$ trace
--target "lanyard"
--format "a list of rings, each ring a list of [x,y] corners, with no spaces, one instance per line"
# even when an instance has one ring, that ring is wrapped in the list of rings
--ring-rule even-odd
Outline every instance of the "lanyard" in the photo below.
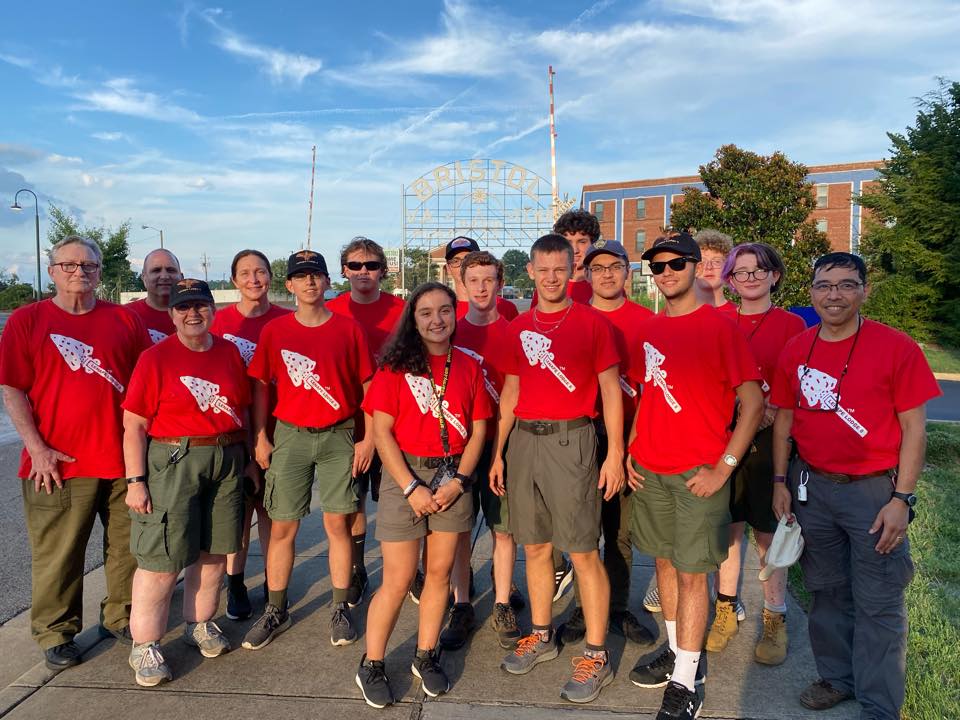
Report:
[[[446,420],[443,411],[443,400],[447,387],[452,360],[452,355],[453,347],[452,343],[448,349],[446,358],[442,383],[439,392],[436,392],[432,373],[427,374],[429,379],[437,400],[438,416],[442,446],[445,457],[450,457],[450,452],[449,435]]]

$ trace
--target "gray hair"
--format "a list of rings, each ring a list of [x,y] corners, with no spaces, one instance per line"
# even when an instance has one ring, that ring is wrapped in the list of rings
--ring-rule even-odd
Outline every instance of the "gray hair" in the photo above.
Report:
[[[69,235],[52,245],[47,253],[49,261],[52,265],[55,261],[57,252],[68,245],[77,244],[84,246],[93,253],[98,263],[102,266],[103,260],[102,251],[99,245],[94,241],[88,238],[76,235]]]

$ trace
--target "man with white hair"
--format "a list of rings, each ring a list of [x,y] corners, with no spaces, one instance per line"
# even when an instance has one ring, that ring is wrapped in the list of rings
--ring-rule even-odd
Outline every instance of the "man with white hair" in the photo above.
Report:
[[[144,323],[154,344],[159,342],[175,331],[168,309],[168,305],[172,287],[183,277],[177,257],[170,251],[162,248],[150,251],[144,259],[141,277],[148,297],[128,303],[125,308],[137,314]]]

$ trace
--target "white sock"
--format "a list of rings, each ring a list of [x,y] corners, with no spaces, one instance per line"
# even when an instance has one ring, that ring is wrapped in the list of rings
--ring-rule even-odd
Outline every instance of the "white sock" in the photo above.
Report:
[[[781,605],[777,606],[773,605],[765,600],[764,603],[764,608],[771,612],[785,614],[787,610],[786,602]]]
[[[677,640],[676,621],[664,620],[665,623],[668,639],[670,649],[675,653],[677,653]]]
[[[674,670],[671,676],[671,680],[684,686],[691,691],[695,691],[695,679],[701,653],[698,651],[691,651],[680,649],[676,650],[676,661]]]

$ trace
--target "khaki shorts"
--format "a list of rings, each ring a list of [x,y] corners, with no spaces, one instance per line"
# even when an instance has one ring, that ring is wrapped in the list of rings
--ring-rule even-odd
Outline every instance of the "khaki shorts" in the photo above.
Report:
[[[755,530],[766,533],[775,533],[778,521],[772,509],[773,489],[772,426],[758,432],[750,446],[746,455],[735,471],[731,479],[730,508],[732,523],[745,521]]]
[[[509,521],[509,509],[506,495],[497,496],[490,487],[489,474],[494,447],[492,442],[486,442],[484,446],[475,471],[472,489],[474,508],[474,516],[482,510],[486,526],[492,531],[503,534],[510,534]]]
[[[359,509],[358,480],[351,475],[354,454],[353,417],[338,424],[317,432],[278,420],[275,435],[275,443],[270,465],[265,475],[264,506],[271,520],[300,520],[310,513],[312,490],[316,478],[318,499],[321,510],[326,513],[347,514],[355,512]]]
[[[445,532],[458,533],[470,531],[473,527],[474,515],[472,493],[463,493],[446,511],[417,518],[408,500],[403,497],[403,490],[385,466],[383,468],[377,512],[375,538],[382,542],[400,542],[420,539],[432,532]],[[426,459],[404,454],[405,459],[410,470],[425,483],[430,483],[437,469],[426,467]]]
[[[643,488],[632,493],[632,512],[631,533],[634,543],[639,550],[654,557],[670,559],[676,570],[688,573],[704,573],[716,571],[727,556],[730,517],[729,506],[730,482],[726,483],[719,491],[707,498],[696,497],[684,484],[698,471],[699,467],[677,475],[663,475],[644,470],[631,458],[635,470],[644,477]]]
[[[505,463],[507,490],[510,500],[510,530],[519,545],[553,544],[557,549],[567,552],[588,552],[598,550],[600,527],[602,493],[598,488],[597,438],[593,424],[588,423],[577,428],[540,435],[523,430],[516,423],[510,436]]]
[[[177,573],[197,560],[201,552],[217,555],[238,552],[241,544],[241,529],[244,509],[243,472],[247,459],[246,447],[238,443],[226,447],[210,446],[189,447],[184,455],[174,463],[170,457],[178,446],[151,442],[147,454],[147,479],[152,505],[152,513],[142,514],[131,511],[130,549],[141,569],[154,572]]]

